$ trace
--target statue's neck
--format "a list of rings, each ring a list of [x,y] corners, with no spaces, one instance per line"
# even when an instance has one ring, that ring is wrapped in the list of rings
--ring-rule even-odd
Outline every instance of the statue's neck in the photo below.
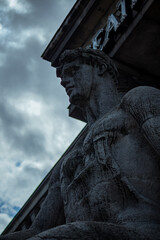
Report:
[[[118,103],[118,94],[113,82],[112,81],[114,80],[110,81],[104,82],[104,84],[100,84],[93,89],[90,95],[88,102],[86,102],[85,111],[88,125],[92,125],[95,121],[113,109]]]

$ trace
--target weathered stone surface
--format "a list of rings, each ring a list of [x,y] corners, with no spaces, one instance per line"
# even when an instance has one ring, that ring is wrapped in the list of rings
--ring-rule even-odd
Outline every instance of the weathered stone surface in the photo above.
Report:
[[[64,240],[68,239],[68,240],[72,239],[81,240],[102,240],[106,239],[107,240],[115,240],[113,239],[126,240],[128,239],[133,240],[139,240],[154,239],[152,238],[148,238],[147,234],[143,233],[141,233],[135,229],[130,228],[123,226],[101,222],[87,222],[83,221],[85,222],[76,222],[63,225],[50,230],[49,230],[37,235],[38,236],[28,239],[31,240],[39,240],[43,239],[48,240],[60,240],[58,239]],[[150,230],[146,230],[153,237],[154,231]]]
[[[14,238],[12,234],[12,239],[27,239],[33,240],[46,239],[106,239],[121,240],[134,239],[138,240],[145,239],[160,239],[160,144],[160,91],[155,88],[145,86],[135,88],[130,91],[120,100],[116,90],[117,78],[117,72],[113,63],[104,53],[97,50],[91,50],[77,49],[67,51],[60,57],[61,65],[57,70],[57,75],[62,78],[61,84],[66,89],[70,102],[82,108],[88,123],[89,129],[82,145],[77,146],[74,150],[68,154],[62,164],[57,171],[51,178],[48,195],[38,215],[29,231],[34,231],[31,238],[26,237],[26,232],[16,233]],[[0,239],[11,239],[9,236],[5,236]],[[21,238],[17,237],[19,233]]]

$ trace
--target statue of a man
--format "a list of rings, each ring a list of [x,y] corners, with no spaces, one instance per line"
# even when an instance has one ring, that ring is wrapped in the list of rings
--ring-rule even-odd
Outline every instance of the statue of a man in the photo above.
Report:
[[[88,239],[125,240],[160,239],[160,91],[155,88],[145,86],[132,89],[120,100],[116,89],[117,79],[117,71],[111,59],[101,51],[97,50],[80,48],[73,50],[67,50],[60,56],[60,65],[57,69],[57,75],[62,79],[61,84],[65,89],[71,103],[81,108],[86,117],[89,129],[83,143],[83,146],[79,146],[65,158],[56,174],[52,175],[48,195],[37,217],[29,230],[11,234],[0,238],[1,239],[27,239],[31,240],[54,239],[60,240],[65,239]]]

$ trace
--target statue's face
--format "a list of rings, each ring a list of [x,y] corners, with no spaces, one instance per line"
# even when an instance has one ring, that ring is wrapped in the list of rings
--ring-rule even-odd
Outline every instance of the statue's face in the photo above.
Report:
[[[75,105],[84,106],[84,105],[88,98],[89,98],[92,85],[92,80],[93,68],[91,65],[85,64],[80,64],[79,60],[77,59],[73,61],[74,62],[64,64],[61,76],[62,82],[61,80],[61,84],[65,89],[69,98],[70,103],[72,103]]]

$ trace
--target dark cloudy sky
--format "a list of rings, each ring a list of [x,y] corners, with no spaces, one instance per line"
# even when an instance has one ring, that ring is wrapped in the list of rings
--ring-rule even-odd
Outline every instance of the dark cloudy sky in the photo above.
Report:
[[[0,227],[0,232],[2,231],[18,210],[24,203],[47,173],[80,131],[84,125],[82,122],[72,119],[68,117],[67,107],[69,104],[68,99],[63,88],[59,84],[60,80],[56,78],[55,69],[51,67],[49,62],[44,61],[40,57],[47,45],[66,16],[76,0],[0,0],[0,130]]]

